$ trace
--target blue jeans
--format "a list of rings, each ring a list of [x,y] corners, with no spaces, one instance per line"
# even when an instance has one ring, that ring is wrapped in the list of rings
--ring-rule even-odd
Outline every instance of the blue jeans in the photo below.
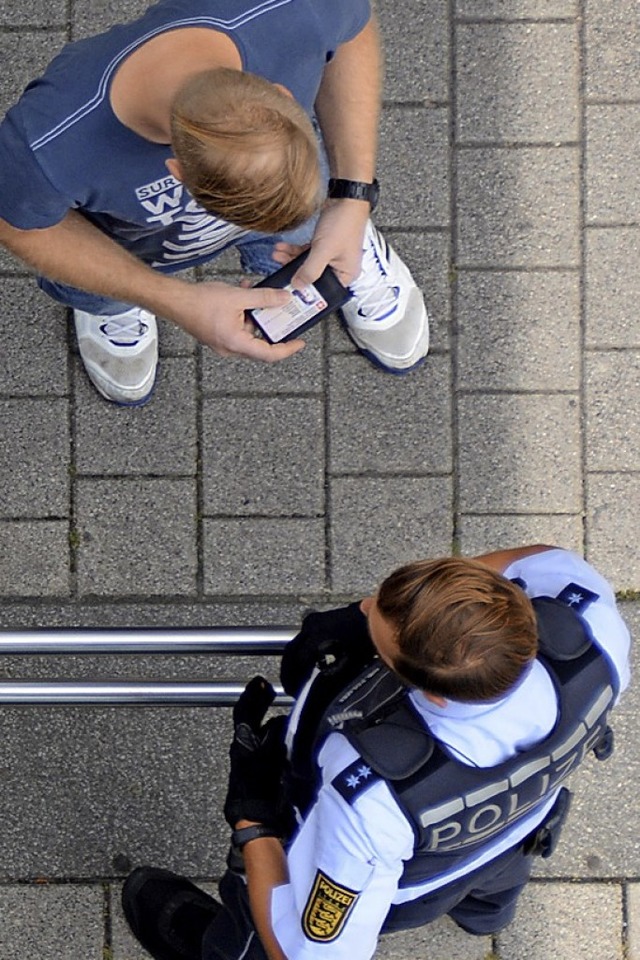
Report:
[[[271,255],[276,242],[281,240],[295,244],[309,244],[318,218],[314,217],[298,228],[273,236],[256,233],[250,233],[240,238],[235,245],[239,252],[243,272],[266,276],[276,271],[281,266],[273,260]],[[130,309],[133,305],[90,293],[74,287],[55,282],[41,276],[37,280],[42,291],[58,302],[94,315],[107,316],[118,314]],[[213,260],[224,251],[219,250],[209,259]],[[190,264],[184,263],[184,269],[188,268]]]

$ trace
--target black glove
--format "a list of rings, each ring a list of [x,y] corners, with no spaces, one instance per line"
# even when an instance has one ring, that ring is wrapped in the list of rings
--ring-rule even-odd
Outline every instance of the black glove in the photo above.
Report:
[[[325,676],[335,676],[339,686],[341,682],[347,683],[352,679],[372,661],[376,652],[369,636],[366,618],[360,609],[359,603],[353,603],[348,606],[324,612],[311,612],[303,619],[301,630],[286,646],[281,661],[281,681],[287,694],[296,698],[315,666],[320,667]]]
[[[286,800],[282,781],[286,762],[286,752],[284,740],[287,717],[278,715],[263,724],[264,717],[275,696],[274,688],[263,678],[258,676],[250,680],[233,709],[234,736],[230,749],[231,765],[227,795],[224,806],[225,818],[232,828],[242,819],[258,822],[274,828],[284,837],[292,828],[293,811]]]

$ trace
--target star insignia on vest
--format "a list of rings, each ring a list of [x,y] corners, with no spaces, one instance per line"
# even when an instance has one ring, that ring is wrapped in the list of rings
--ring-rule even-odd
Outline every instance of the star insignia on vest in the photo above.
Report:
[[[335,940],[340,934],[352,909],[358,898],[358,892],[338,884],[320,870],[317,870],[313,886],[303,913],[302,926],[305,936],[312,941],[326,943]]]
[[[357,759],[332,780],[332,784],[344,799],[350,804],[368,788],[381,779],[362,759]]]
[[[599,598],[598,594],[576,583],[571,582],[557,595],[557,599],[578,612],[582,612],[586,607]]]

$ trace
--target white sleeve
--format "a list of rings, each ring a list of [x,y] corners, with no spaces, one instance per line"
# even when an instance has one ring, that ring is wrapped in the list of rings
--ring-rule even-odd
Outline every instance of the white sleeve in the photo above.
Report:
[[[375,952],[378,935],[398,886],[404,863],[413,854],[413,833],[408,821],[401,813],[386,784],[368,769],[342,735],[331,734],[318,755],[324,781],[317,799],[288,852],[289,882],[273,890],[271,909],[273,930],[288,960],[368,960]],[[344,773],[346,782],[354,783],[354,796],[350,801],[335,787],[335,779]]]
[[[570,551],[555,548],[519,559],[508,566],[503,573],[508,579],[517,579],[529,597],[547,596],[561,599],[579,613],[589,626],[594,640],[609,659],[619,677],[621,693],[627,686],[630,678],[629,656],[630,652],[630,634],[616,607],[615,595],[609,583],[589,564],[580,556]]]

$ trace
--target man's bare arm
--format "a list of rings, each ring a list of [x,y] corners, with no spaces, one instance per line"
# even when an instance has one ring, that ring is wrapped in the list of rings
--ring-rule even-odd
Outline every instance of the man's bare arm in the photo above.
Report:
[[[316,101],[316,111],[329,157],[331,176],[370,183],[375,175],[381,96],[382,57],[377,23],[373,15],[362,31],[350,41],[339,47],[333,59],[326,67]],[[322,271],[330,262],[344,283],[350,282],[359,272],[364,230],[369,214],[368,203],[356,200],[335,200],[328,202],[322,214],[312,242],[311,252],[298,276],[304,282],[312,282]]]
[[[70,211],[58,224],[41,230],[18,230],[0,219],[0,243],[36,271],[56,281],[116,300],[141,306],[176,323],[197,339],[222,356],[235,355],[271,362],[282,359],[298,351],[304,344],[299,340],[273,346],[254,338],[245,327],[244,310],[255,307],[278,306],[287,302],[289,295],[281,291],[267,288],[243,289],[219,282],[195,284],[164,275],[150,268],[101,232],[76,211]]]

